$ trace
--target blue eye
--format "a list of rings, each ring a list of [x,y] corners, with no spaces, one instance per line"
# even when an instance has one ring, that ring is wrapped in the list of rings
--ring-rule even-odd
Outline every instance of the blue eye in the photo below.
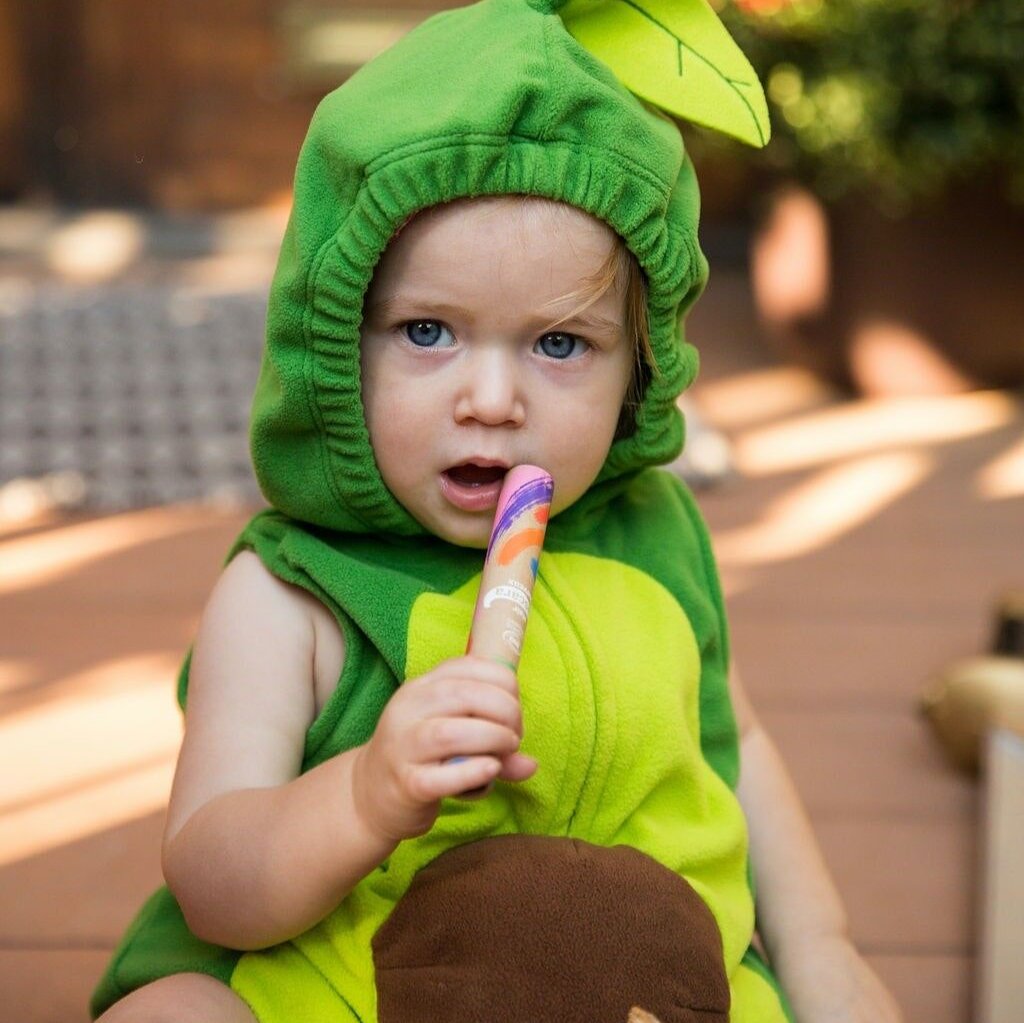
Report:
[[[534,350],[552,359],[563,360],[579,357],[585,353],[587,346],[586,342],[574,335],[562,332],[552,332],[545,335],[538,340]]]
[[[418,320],[408,322],[402,325],[402,329],[408,339],[417,347],[428,348],[444,348],[451,347],[454,343],[454,338],[450,330],[438,321],[430,320]]]

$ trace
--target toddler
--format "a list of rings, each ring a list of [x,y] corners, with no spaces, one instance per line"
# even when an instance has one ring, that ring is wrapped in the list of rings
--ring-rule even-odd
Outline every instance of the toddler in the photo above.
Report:
[[[103,1023],[277,1021],[586,1021],[895,1021],[893,1002],[844,937],[845,920],[785,775],[734,680],[730,694],[726,624],[706,530],[687,489],[654,466],[672,460],[683,440],[676,400],[697,369],[678,324],[704,283],[694,174],[674,123],[635,95],[568,31],[556,1],[489,0],[430,19],[321,103],[298,163],[294,207],[270,297],[265,355],[251,417],[253,462],[268,504],[234,542],[180,677],[187,722],[167,818],[162,857],[166,882],[129,929],[92,1001]],[[498,492],[505,472],[523,462],[541,465],[554,476],[554,500],[519,671],[463,654]],[[772,968],[755,945],[755,876],[760,925]]]

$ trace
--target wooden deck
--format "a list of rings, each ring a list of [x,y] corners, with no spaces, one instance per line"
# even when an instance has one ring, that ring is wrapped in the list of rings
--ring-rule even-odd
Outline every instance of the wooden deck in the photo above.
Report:
[[[704,354],[704,372],[694,394],[705,414],[732,438],[739,472],[733,480],[700,496],[715,536],[731,615],[734,651],[752,697],[791,768],[849,912],[853,937],[898,997],[909,1023],[967,1023],[970,1017],[977,851],[977,784],[949,769],[915,709],[924,680],[950,659],[985,648],[992,602],[1003,587],[1024,583],[1024,458],[1022,401],[1002,392],[910,401],[847,401],[823,391],[800,372],[773,359],[756,336],[741,275],[718,275],[691,322]],[[171,506],[101,518],[41,519],[0,529],[0,1022],[48,1023],[85,1021],[87,997],[123,927],[159,880],[158,845],[179,730],[171,680],[228,545],[247,516],[244,512]]]

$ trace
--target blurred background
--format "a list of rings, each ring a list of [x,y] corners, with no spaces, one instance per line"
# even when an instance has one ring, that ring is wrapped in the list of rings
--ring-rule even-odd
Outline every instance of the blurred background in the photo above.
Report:
[[[1024,935],[991,924],[999,853],[984,799],[983,737],[1024,694],[1020,609],[1024,564],[1024,0],[715,0],[715,6],[765,82],[775,136],[760,153],[682,125],[705,197],[701,232],[713,279],[688,323],[703,369],[686,402],[689,444],[675,469],[693,483],[712,528],[732,617],[733,651],[756,704],[789,764],[848,907],[852,935],[914,1021],[1001,1020],[992,964],[1024,955]],[[433,0],[371,5],[340,0],[0,0],[0,858],[0,1020],[85,1020],[87,995],[132,913],[159,881],[159,836],[180,729],[172,682],[230,541],[262,502],[248,463],[246,418],[260,358],[267,289],[288,214],[293,164],[314,106],[325,93],[442,5]]]

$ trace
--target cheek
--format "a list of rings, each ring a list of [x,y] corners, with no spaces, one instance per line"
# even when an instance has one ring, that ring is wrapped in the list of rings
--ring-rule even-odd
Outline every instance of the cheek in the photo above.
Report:
[[[364,350],[361,362],[361,386],[365,420],[372,434],[381,433],[393,429],[395,418],[405,418],[410,396],[402,375],[387,354],[387,346],[382,344],[371,344]]]
[[[380,469],[386,477],[407,476],[420,462],[419,454],[425,447],[428,431],[421,428],[422,418],[417,409],[408,402],[397,396],[388,397],[382,396],[378,399],[371,399],[366,413],[371,445]]]
[[[363,357],[362,395],[364,415],[374,456],[385,482],[391,485],[397,476],[401,476],[403,467],[408,467],[410,460],[400,458],[401,452],[410,451],[419,432],[414,428],[415,414],[408,400],[409,396],[400,389],[396,380],[390,379],[386,367],[373,358]]]
[[[633,372],[633,362],[631,354],[628,359],[618,358],[614,368],[602,382],[601,392],[594,405],[594,430],[601,432],[610,448],[628,394]]]
[[[374,423],[377,417],[377,405],[380,399],[380,388],[377,382],[378,374],[378,368],[375,360],[368,349],[366,341],[362,341],[360,355],[360,393],[363,410],[364,419],[368,428],[372,431]]]
[[[560,472],[557,473],[556,504],[565,507],[587,490],[600,471],[612,443],[620,412],[625,388],[616,378],[604,382],[601,387],[590,392],[586,399],[562,405],[560,409],[553,409],[547,418],[546,431],[550,441],[548,449]],[[560,488],[563,500],[557,500]]]

